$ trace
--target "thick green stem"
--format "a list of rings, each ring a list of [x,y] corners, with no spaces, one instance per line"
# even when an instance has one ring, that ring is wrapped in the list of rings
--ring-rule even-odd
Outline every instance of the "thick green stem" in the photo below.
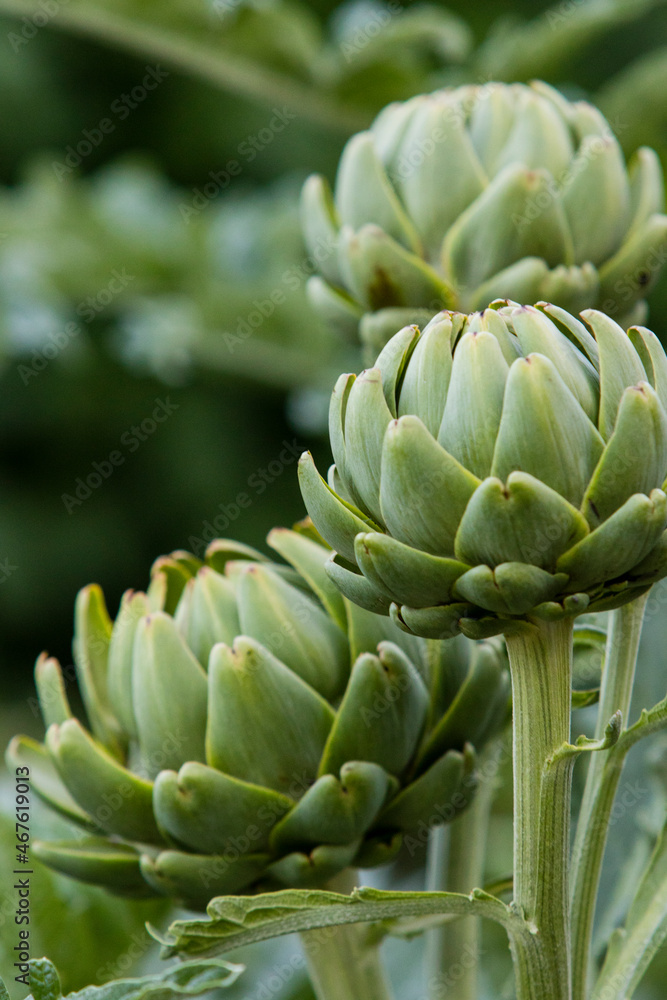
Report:
[[[362,923],[324,927],[300,934],[311,982],[318,1000],[392,1000],[392,993],[381,962],[379,942],[370,935],[368,926]],[[328,888],[332,891],[350,893],[356,883],[356,872],[349,870],[331,882]]]
[[[564,768],[561,776],[550,784],[548,796],[542,796],[543,774],[552,756],[570,737],[572,650],[572,621],[541,622],[507,638],[513,689],[514,846],[514,900],[534,928],[534,941],[528,947],[524,939],[513,941],[517,1000],[569,1000],[571,995],[568,890],[570,802],[570,771]]]
[[[483,775],[471,806],[449,825],[434,828],[429,841],[428,889],[467,893],[483,884],[484,867],[489,819],[496,785],[494,770],[488,777]],[[453,1000],[478,1000],[477,968],[481,952],[481,920],[475,916],[458,920],[430,931],[427,936],[426,951],[427,984],[429,995],[435,998],[443,997],[444,991]],[[490,759],[498,745],[494,742],[482,759]]]
[[[577,827],[572,863],[573,1000],[585,1000],[590,975],[592,931],[601,871],[607,838],[610,816],[624,761],[624,756],[614,757],[614,766],[605,753],[591,755]],[[608,636],[595,737],[601,738],[612,715],[620,709],[626,729],[644,613],[648,594],[612,612]]]

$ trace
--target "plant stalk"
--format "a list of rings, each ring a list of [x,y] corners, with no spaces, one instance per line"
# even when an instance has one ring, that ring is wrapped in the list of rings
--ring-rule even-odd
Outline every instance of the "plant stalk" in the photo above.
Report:
[[[494,795],[496,789],[495,770],[488,776],[483,776],[473,798],[472,804],[450,824],[432,829],[429,841],[428,889],[467,893],[483,884],[488,828]],[[478,994],[477,968],[481,953],[481,919],[476,917],[466,917],[428,932],[426,944],[427,985],[429,996],[439,998],[445,994],[452,1000],[477,1000]],[[498,744],[495,740],[482,759],[489,759],[497,750]]]
[[[312,986],[318,1000],[392,1000],[392,992],[381,961],[379,941],[374,940],[367,925],[360,923],[323,927],[316,930],[301,933],[300,937]],[[334,892],[350,893],[356,884],[356,872],[350,869],[331,881],[328,888]]]
[[[572,863],[573,1000],[585,1000],[590,974],[592,931],[601,872],[608,832],[610,816],[625,757],[597,753],[591,755],[577,826]],[[618,710],[622,712],[623,728],[627,728],[640,637],[648,594],[612,612],[607,642],[595,738],[601,739],[609,719]],[[605,769],[609,772],[603,781]]]
[[[572,654],[572,619],[559,622],[541,622],[507,637],[513,696],[514,842],[514,901],[534,929],[533,942],[528,946],[523,938],[512,941],[516,982],[517,1000],[571,1000],[568,878],[571,784],[570,769],[563,769],[562,777],[550,784],[550,791],[543,802],[542,779],[544,770],[553,755],[570,737]]]

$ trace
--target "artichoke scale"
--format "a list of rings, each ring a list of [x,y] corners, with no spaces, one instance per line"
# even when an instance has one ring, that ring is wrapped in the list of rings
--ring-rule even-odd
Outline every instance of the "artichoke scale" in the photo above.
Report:
[[[63,782],[74,800],[92,819],[95,824],[113,834],[142,843],[162,843],[162,838],[155,821],[152,806],[152,784],[124,767],[73,718],[58,726],[52,725],[46,733],[46,744],[51,758]]]
[[[335,718],[319,767],[319,774],[338,774],[347,761],[368,761],[376,764],[398,778],[409,763],[415,751],[426,721],[428,705],[428,692],[418,671],[406,655],[394,643],[384,642],[378,646],[378,655],[366,653],[361,655],[354,664],[348,686]]]
[[[162,612],[156,612],[141,619],[137,625],[133,649],[132,692],[142,770],[151,779],[164,768],[176,769],[189,760],[205,761],[205,746],[204,737],[207,713],[207,684],[206,673],[186,644],[173,618]]]
[[[232,776],[294,797],[305,788],[316,773],[326,741],[334,721],[334,710],[319,694],[272,654],[253,639],[244,636],[237,638],[232,648],[220,644],[214,647],[209,664],[209,710],[206,731],[207,764]]]
[[[467,470],[436,441],[416,416],[405,416],[390,424],[385,437],[382,456],[380,496],[383,518],[391,535],[408,545],[436,555],[451,555],[457,527],[470,498],[479,484],[477,477]]]
[[[178,771],[162,771],[156,780],[153,793],[155,815],[160,828],[170,837],[188,849],[197,853],[216,855],[232,849],[244,838],[250,841],[245,851],[261,852],[268,850],[270,836],[274,827],[294,806],[294,800],[271,789],[239,780],[206,765],[190,761]]]

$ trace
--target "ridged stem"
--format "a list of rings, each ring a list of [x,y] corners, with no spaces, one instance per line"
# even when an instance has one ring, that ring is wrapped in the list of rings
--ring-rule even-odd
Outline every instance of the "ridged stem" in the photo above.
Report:
[[[331,926],[301,933],[300,937],[312,986],[318,1000],[392,1000],[392,992],[381,961],[379,944],[369,933],[368,924],[358,923]],[[328,888],[332,891],[349,894],[356,884],[356,872],[349,869],[330,882]]]
[[[514,900],[534,930],[530,944],[523,938],[513,940],[517,1000],[571,1000],[568,881],[571,790],[570,769],[564,769],[556,779],[550,782],[548,795],[542,797],[543,773],[553,755],[570,737],[572,654],[572,620],[540,623],[507,637],[513,692],[514,848]]]
[[[430,832],[427,889],[467,893],[483,884],[488,827],[496,783],[495,775],[482,778],[471,805],[449,825],[437,827]],[[457,920],[428,932],[426,944],[426,970],[428,995],[435,1000],[446,994],[450,1000],[477,1000],[478,994],[477,968],[481,953],[481,920],[475,916]],[[494,742],[484,755],[487,760],[498,746]]]
[[[585,1000],[590,975],[592,929],[611,812],[625,757],[614,759],[614,766],[606,753],[596,753],[591,755],[578,821],[572,860],[572,876],[573,1000]],[[601,739],[612,715],[620,709],[623,719],[623,727],[627,726],[639,644],[648,594],[612,612],[607,642],[595,738]]]

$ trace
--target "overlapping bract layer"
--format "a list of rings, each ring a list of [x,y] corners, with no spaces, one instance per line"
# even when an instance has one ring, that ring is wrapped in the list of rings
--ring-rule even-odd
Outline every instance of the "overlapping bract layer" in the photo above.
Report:
[[[390,614],[399,625],[418,635],[444,638],[460,631],[475,638],[508,631],[528,615],[551,619],[619,606],[639,595],[667,572],[667,498],[663,490],[667,467],[667,358],[655,334],[640,326],[626,332],[605,314],[591,310],[582,313],[583,322],[556,306],[543,303],[531,308],[500,300],[480,314],[440,313],[420,332],[417,326],[405,327],[390,340],[370,370],[339,378],[330,407],[330,434],[334,460],[327,486],[307,454],[300,462],[302,492],[315,526],[337,552],[328,563],[329,574],[348,598],[378,613]]]
[[[13,766],[30,766],[33,789],[58,811],[91,834],[89,838],[34,846],[42,860],[68,875],[129,895],[165,894],[202,909],[213,896],[275,886],[318,886],[352,863],[368,867],[392,859],[405,835],[454,818],[474,793],[474,751],[507,719],[508,691],[503,655],[495,645],[424,643],[342,598],[323,568],[329,553],[310,526],[298,531],[275,529],[268,541],[287,562],[275,563],[247,547],[222,540],[211,544],[203,561],[182,551],[156,561],[147,593],[126,592],[116,622],[109,620],[101,590],[94,585],[81,591],[76,608],[74,649],[77,677],[89,720],[89,731],[71,714],[64,675],[57,661],[43,656],[37,661],[36,682],[47,731],[45,745],[20,736],[7,751]]]
[[[625,325],[644,321],[644,294],[661,269],[667,237],[662,170],[655,152],[640,148],[628,166],[610,125],[590,103],[570,102],[544,83],[469,85],[417,97],[385,108],[371,128],[348,141],[340,164],[334,197],[322,177],[309,178],[303,192],[303,228],[309,248],[322,274],[310,280],[310,297],[324,316],[341,330],[356,333],[359,322],[362,338],[376,353],[396,330],[407,322],[423,322],[439,308],[473,311],[500,297],[526,302],[547,300],[574,312],[597,306]]]

